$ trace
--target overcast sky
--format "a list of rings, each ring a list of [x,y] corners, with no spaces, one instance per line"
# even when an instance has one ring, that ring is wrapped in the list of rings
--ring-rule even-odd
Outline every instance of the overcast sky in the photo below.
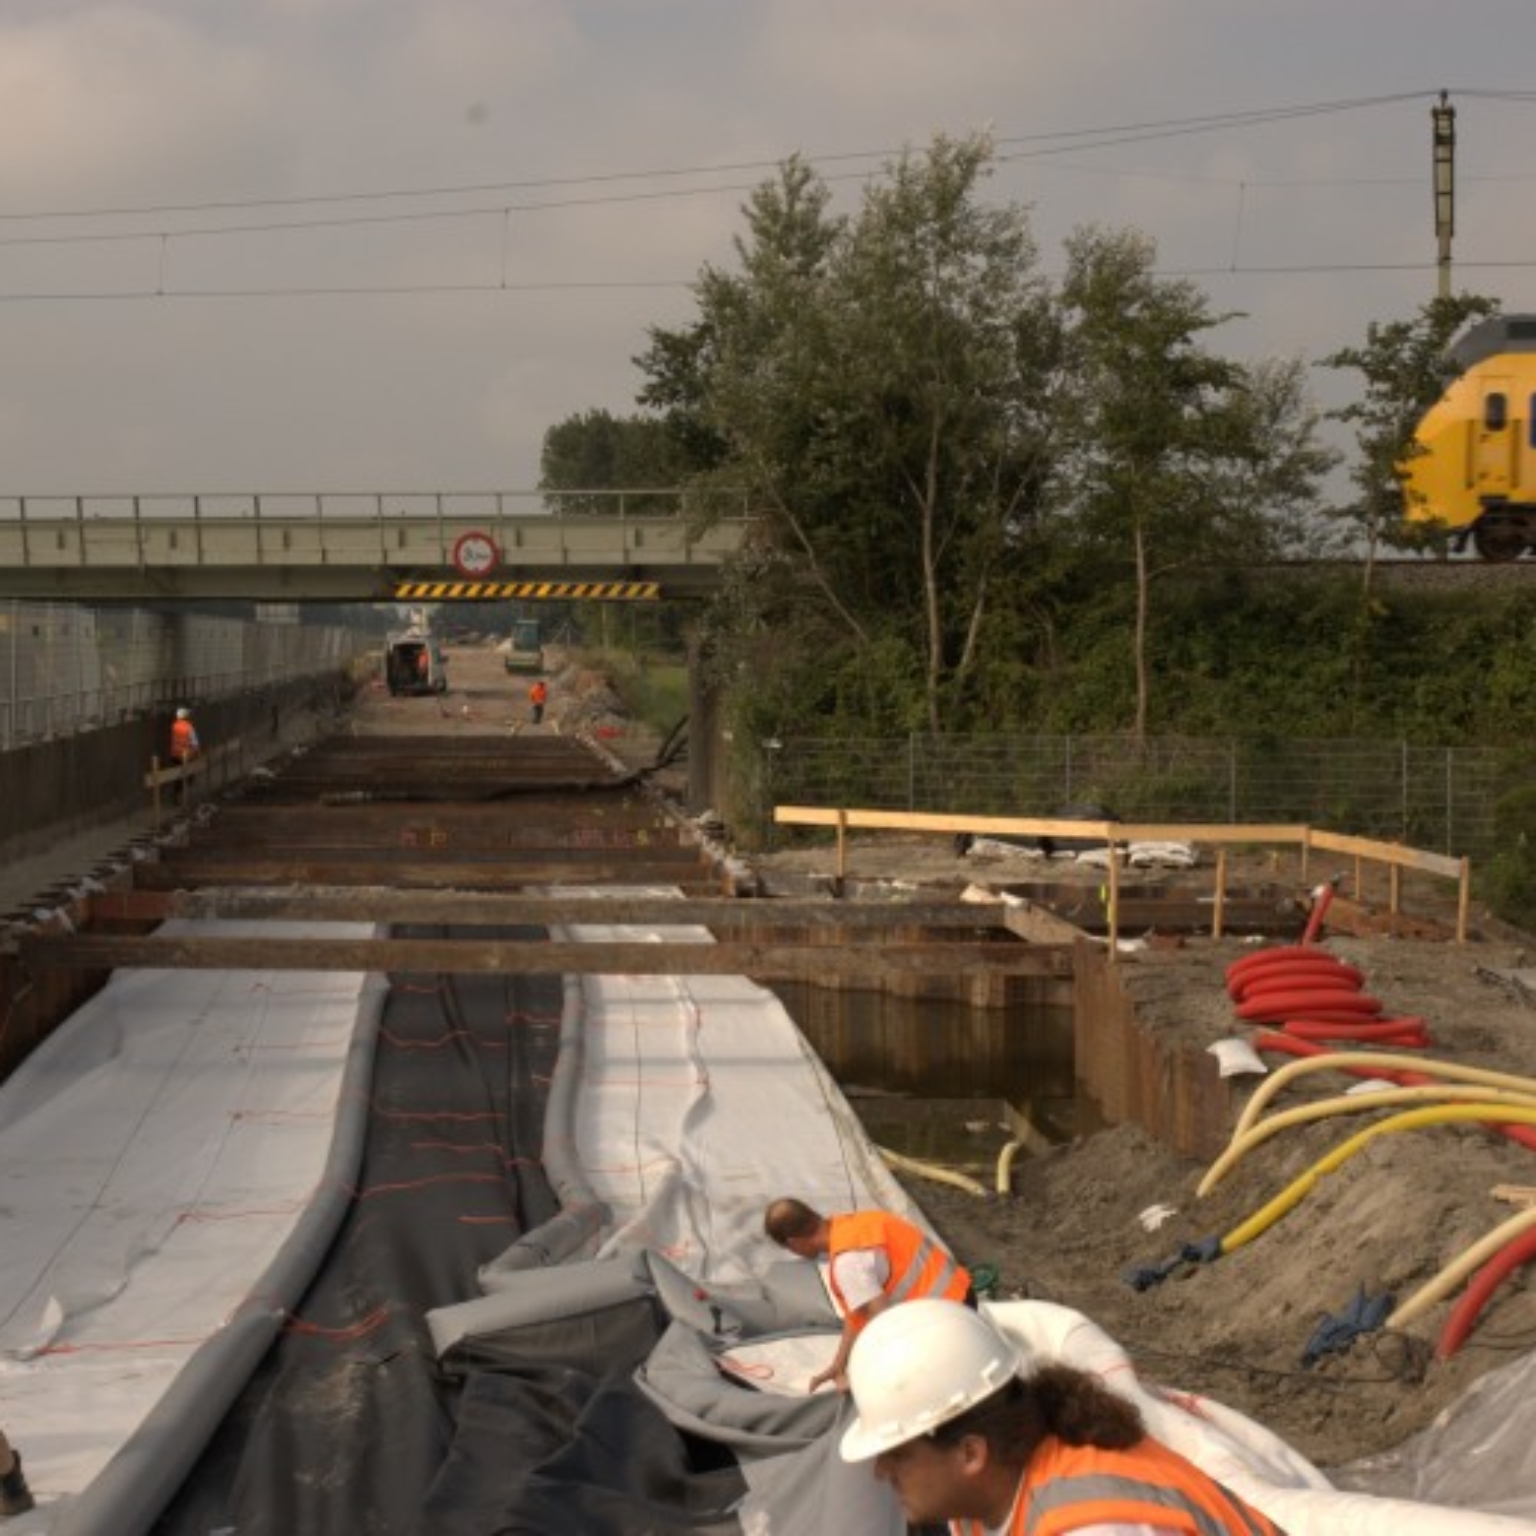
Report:
[[[989,194],[1029,204],[1047,271],[1059,272],[1062,237],[1084,222],[1138,227],[1156,239],[1162,271],[1198,278],[1218,309],[1244,312],[1212,338],[1232,356],[1320,355],[1362,339],[1367,321],[1410,316],[1436,289],[1429,110],[1443,88],[1458,111],[1456,286],[1497,295],[1508,310],[1536,309],[1535,0],[365,0],[4,0],[0,13],[0,496],[171,491],[527,489],[535,485],[544,428],[585,408],[632,411],[647,326],[688,321],[691,283],[705,262],[729,263],[745,194],[795,151],[814,161],[849,209],[865,176],[904,148],[989,127],[1008,157]],[[1337,404],[1350,379],[1317,369],[1320,401]]]

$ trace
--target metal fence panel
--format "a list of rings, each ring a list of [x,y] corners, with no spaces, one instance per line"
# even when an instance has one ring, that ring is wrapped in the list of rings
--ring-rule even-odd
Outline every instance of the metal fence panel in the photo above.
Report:
[[[767,798],[763,819],[768,824],[773,803],[1003,816],[1053,815],[1074,807],[1099,806],[1124,820],[1232,823],[1298,823],[1405,843],[1457,856],[1485,856],[1496,847],[1495,808],[1502,790],[1501,753],[1496,748],[1427,746],[1398,740],[1217,740],[1175,737],[1153,738],[1140,745],[1123,736],[913,735],[903,738],[786,738],[765,751],[759,779]]]
[[[0,604],[0,750],[117,722],[143,711],[192,699],[206,700],[324,672],[342,664],[375,643],[365,633],[343,627],[263,623],[221,616],[167,614],[136,608],[101,608],[12,600]]]

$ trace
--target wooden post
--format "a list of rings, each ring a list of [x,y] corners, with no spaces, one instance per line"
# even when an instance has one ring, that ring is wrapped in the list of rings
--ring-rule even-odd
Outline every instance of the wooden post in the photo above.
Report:
[[[1218,848],[1216,865],[1212,928],[1212,939],[1220,939],[1223,935],[1225,886],[1227,850],[1223,844]]]
[[[1401,866],[1394,862],[1389,865],[1389,913],[1394,917],[1398,914],[1400,905],[1401,875]]]
[[[1118,897],[1119,891],[1118,868],[1118,854],[1113,840],[1108,843],[1108,892],[1106,918],[1109,947],[1109,956],[1111,963],[1116,962],[1118,955]]]
[[[1456,942],[1465,944],[1467,937],[1470,897],[1471,862],[1469,857],[1462,857],[1461,866],[1456,933]]]
[[[846,863],[847,813],[845,809],[839,809],[837,816],[836,857],[835,874],[840,886],[846,875]]]

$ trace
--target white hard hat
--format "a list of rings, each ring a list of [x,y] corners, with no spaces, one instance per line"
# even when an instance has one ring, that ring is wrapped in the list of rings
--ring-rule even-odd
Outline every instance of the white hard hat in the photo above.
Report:
[[[1022,1361],[1018,1349],[981,1315],[958,1301],[920,1299],[892,1306],[875,1317],[856,1339],[848,1364],[848,1384],[858,1415],[841,1440],[840,1455],[848,1463],[867,1460],[932,1431],[997,1392],[1015,1375]]]
[[[190,710],[185,707],[179,707],[176,712],[176,719],[186,719],[190,718]]]

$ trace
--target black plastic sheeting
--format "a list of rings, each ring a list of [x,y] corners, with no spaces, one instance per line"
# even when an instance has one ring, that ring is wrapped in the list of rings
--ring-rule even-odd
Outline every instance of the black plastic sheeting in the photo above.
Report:
[[[716,1450],[680,1436],[628,1377],[660,1332],[661,1321],[645,1303],[550,1333],[515,1357],[458,1355],[451,1370],[438,1366],[424,1313],[478,1295],[477,1271],[525,1231],[555,1215],[556,1203],[539,1165],[545,1095],[560,1037],[561,977],[409,976],[395,976],[384,1013],[363,1163],[349,1213],[299,1311],[214,1434],[200,1461],[154,1527],[156,1536],[336,1536],[464,1536],[740,1532],[731,1509],[745,1489],[739,1471]],[[400,928],[403,936],[536,937],[537,930]]]

